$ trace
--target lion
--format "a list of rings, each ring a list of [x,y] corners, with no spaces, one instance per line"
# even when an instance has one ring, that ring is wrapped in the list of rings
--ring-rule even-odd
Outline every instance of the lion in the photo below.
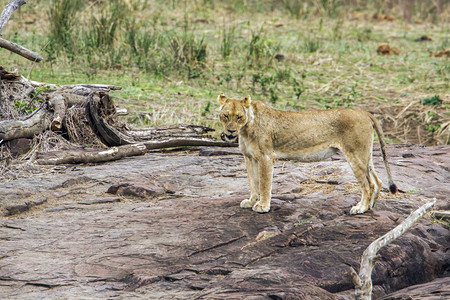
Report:
[[[220,107],[219,117],[224,129],[222,139],[228,142],[239,142],[239,146],[245,158],[251,196],[240,203],[241,208],[251,208],[255,211],[261,213],[269,212],[270,208],[274,159],[290,159],[305,162],[313,162],[327,159],[340,150],[346,157],[362,190],[361,200],[349,210],[351,214],[361,214],[373,208],[379,196],[382,184],[375,171],[372,159],[372,154],[374,130],[377,134],[380,142],[382,155],[389,180],[389,188],[392,193],[397,193],[397,186],[393,181],[385,149],[385,144],[381,127],[376,118],[366,111],[354,109],[336,109],[293,112],[276,110],[271,108],[260,101],[252,101],[249,95],[243,99],[226,98],[223,93],[218,96]]]

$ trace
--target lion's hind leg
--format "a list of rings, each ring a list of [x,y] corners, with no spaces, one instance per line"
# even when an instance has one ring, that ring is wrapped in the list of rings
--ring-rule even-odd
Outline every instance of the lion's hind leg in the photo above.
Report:
[[[369,166],[369,173],[370,179],[372,183],[374,186],[373,190],[371,190],[371,196],[369,205],[369,209],[372,209],[375,205],[379,196],[382,185],[381,181],[378,177],[375,171],[373,163],[371,158],[371,160]]]
[[[367,177],[362,178],[364,179],[358,180],[361,186],[362,192],[361,200],[354,206],[350,209],[350,214],[362,214],[369,210],[370,208],[370,196],[373,189],[370,188],[370,183]]]
[[[364,213],[370,209],[370,205],[371,195],[373,194],[375,186],[372,182],[370,177],[369,168],[369,164],[367,161],[363,161],[358,157],[354,155],[350,155],[346,154],[347,158],[351,166],[355,176],[362,189],[362,193],[361,200],[356,205],[351,208],[350,213],[353,214],[360,214]]]

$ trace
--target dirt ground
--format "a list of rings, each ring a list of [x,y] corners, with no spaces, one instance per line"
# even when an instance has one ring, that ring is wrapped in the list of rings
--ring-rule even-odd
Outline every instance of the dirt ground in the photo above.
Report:
[[[0,182],[0,208],[3,214],[0,221],[0,299],[58,298],[105,299],[352,299],[354,287],[349,274],[350,266],[359,271],[360,255],[371,242],[397,225],[413,211],[427,201],[437,197],[436,210],[450,210],[450,146],[425,147],[410,145],[391,145],[388,149],[393,177],[402,192],[391,196],[385,187],[375,209],[363,215],[349,215],[350,208],[359,201],[360,193],[350,168],[340,154],[324,162],[305,164],[293,162],[278,162],[275,169],[272,208],[266,215],[239,208],[240,201],[249,195],[243,158],[237,149],[197,148],[163,152],[151,152],[141,156],[98,165],[73,165],[53,167],[28,166],[34,175]],[[423,300],[450,297],[450,230],[428,215],[395,242],[380,251],[380,257],[373,271],[374,298],[403,299],[416,296]],[[388,182],[378,149],[374,151],[376,168],[383,183]]]

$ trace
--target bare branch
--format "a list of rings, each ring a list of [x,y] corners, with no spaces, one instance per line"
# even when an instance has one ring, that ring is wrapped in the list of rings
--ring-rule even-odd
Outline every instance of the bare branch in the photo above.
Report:
[[[21,5],[26,4],[27,0],[11,0],[5,7],[2,12],[0,16],[0,35],[7,22],[8,22],[13,12],[21,6]]]
[[[376,261],[376,255],[379,250],[399,237],[407,230],[411,227],[438,201],[434,198],[433,200],[425,204],[415,211],[399,225],[387,233],[370,244],[368,248],[364,252],[361,258],[361,262],[359,274],[352,268],[350,270],[351,276],[355,285],[355,299],[370,300],[372,293],[372,286],[371,273]]]
[[[10,41],[0,38],[0,47],[4,48],[21,56],[30,60],[34,62],[38,62],[42,60],[43,59],[39,54],[21,46]]]
[[[34,62],[40,62],[43,58],[39,54],[28,49],[24,47],[2,38],[0,38],[0,47],[4,48],[10,51],[28,59]],[[21,5],[26,4],[27,0],[11,0],[5,7],[2,12],[0,16],[0,36],[6,24],[9,20],[13,12],[21,6]]]
[[[48,87],[52,89],[63,88],[85,88],[92,89],[98,91],[102,91],[107,92],[111,90],[120,90],[123,88],[119,86],[110,85],[106,84],[79,84],[63,85],[53,84],[41,82],[30,80],[22,76],[21,77],[21,82],[27,83],[34,87]]]

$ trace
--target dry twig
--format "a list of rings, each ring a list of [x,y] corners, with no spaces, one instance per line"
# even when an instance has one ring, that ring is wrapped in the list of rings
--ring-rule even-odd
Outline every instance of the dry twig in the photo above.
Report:
[[[355,299],[367,300],[371,299],[372,291],[372,282],[371,278],[372,270],[376,262],[376,255],[379,250],[399,237],[412,226],[438,201],[434,198],[433,200],[425,204],[415,211],[399,225],[387,233],[370,244],[368,248],[364,252],[361,258],[361,261],[359,274],[352,268],[349,269],[355,286]]]

